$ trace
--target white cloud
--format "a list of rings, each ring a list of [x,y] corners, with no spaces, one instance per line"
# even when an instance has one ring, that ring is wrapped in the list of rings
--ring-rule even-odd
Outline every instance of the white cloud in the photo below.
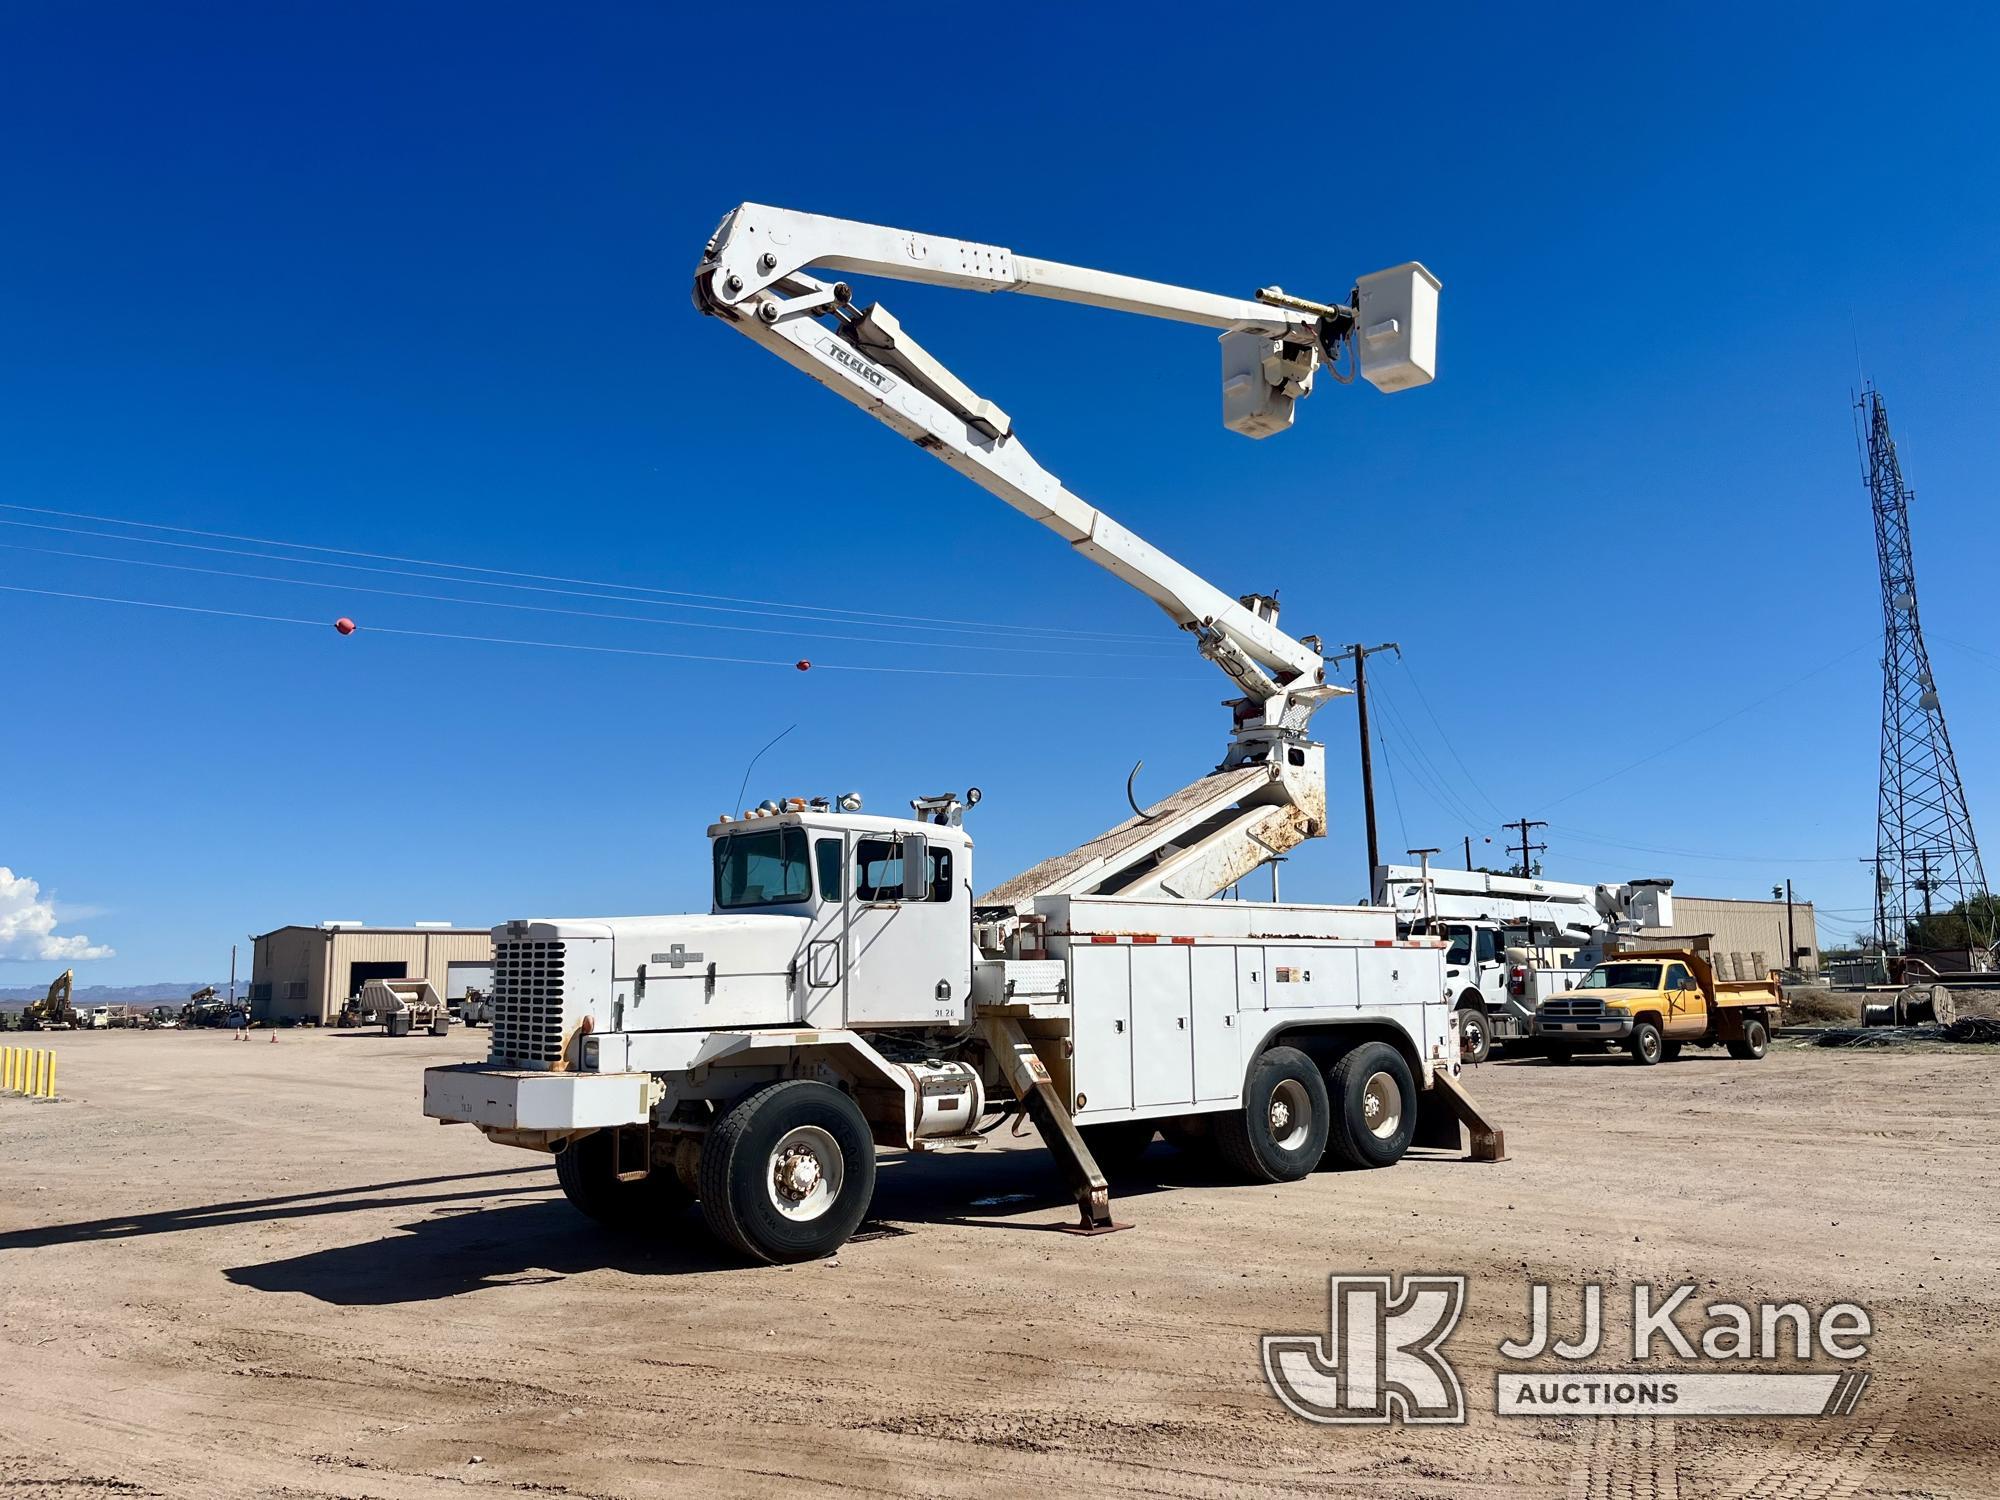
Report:
[[[114,956],[109,946],[93,945],[85,935],[57,935],[54,931],[58,919],[53,900],[43,900],[38,882],[0,865],[0,960],[89,960]]]

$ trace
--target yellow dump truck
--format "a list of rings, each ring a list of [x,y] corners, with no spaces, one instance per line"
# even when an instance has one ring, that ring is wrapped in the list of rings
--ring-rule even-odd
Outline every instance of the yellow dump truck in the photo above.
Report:
[[[1783,998],[1775,972],[1758,981],[1718,981],[1705,954],[1692,948],[1619,951],[1593,967],[1575,988],[1543,1002],[1537,1009],[1537,1029],[1552,1060],[1565,1063],[1580,1049],[1607,1043],[1625,1048],[1638,1063],[1649,1066],[1678,1056],[1683,1047],[1722,1044],[1733,1058],[1762,1059]]]

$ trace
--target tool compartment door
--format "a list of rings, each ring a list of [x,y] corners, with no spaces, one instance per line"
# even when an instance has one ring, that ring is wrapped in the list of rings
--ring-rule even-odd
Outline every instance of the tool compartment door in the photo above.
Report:
[[[1241,1098],[1245,1074],[1240,1028],[1237,1021],[1239,948],[1198,946],[1189,949],[1193,1021],[1195,1100],[1199,1102]]]
[[[1131,948],[1118,944],[1088,944],[1072,948],[1072,1026],[1075,1090],[1086,1102],[1076,1111],[1081,1114],[1130,1109],[1132,1100]]]
[[[1184,1105],[1193,1102],[1193,1023],[1189,947],[1181,945],[1134,946],[1130,950],[1131,976],[1133,1101],[1137,1106]]]

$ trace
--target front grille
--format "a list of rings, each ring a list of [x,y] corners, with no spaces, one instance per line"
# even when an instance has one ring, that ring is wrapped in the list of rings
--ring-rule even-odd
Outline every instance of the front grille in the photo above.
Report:
[[[499,941],[495,945],[492,984],[492,1009],[489,1063],[516,1066],[551,1066],[559,1059],[564,1037],[564,942]]]
[[[1605,1003],[1599,999],[1559,998],[1544,1003],[1541,1007],[1542,1013],[1553,1019],[1602,1019],[1606,1014]]]

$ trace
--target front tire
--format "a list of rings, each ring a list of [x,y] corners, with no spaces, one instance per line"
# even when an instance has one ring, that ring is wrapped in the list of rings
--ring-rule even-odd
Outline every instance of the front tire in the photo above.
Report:
[[[619,1181],[615,1174],[615,1131],[603,1128],[570,1143],[554,1158],[558,1182],[571,1205],[603,1226],[622,1231],[656,1230],[684,1209],[691,1200],[669,1167],[658,1164],[647,1177],[634,1181]]]
[[[721,1115],[702,1146],[699,1168],[700,1201],[705,1220],[719,1241],[753,1259],[774,1263],[798,1262],[830,1255],[851,1236],[864,1217],[872,1198],[876,1169],[874,1145],[866,1121],[850,1096],[825,1083],[794,1079],[772,1084],[743,1098]]]
[[[1663,1058],[1665,1045],[1663,1036],[1657,1023],[1643,1019],[1636,1022],[1627,1046],[1635,1061],[1644,1066],[1657,1065]]]
[[[1490,1054],[1492,1045],[1490,1027],[1483,1010],[1465,1007],[1456,1012],[1459,1025],[1462,1062],[1483,1063]]]
[[[1215,1139],[1222,1159],[1235,1174],[1251,1182],[1295,1181],[1313,1172],[1325,1152],[1329,1127],[1329,1103],[1325,1080],[1310,1058],[1295,1048],[1281,1046],[1268,1049],[1253,1062],[1246,1078],[1244,1109],[1216,1116]]]
[[[1739,1060],[1758,1060],[1764,1057],[1768,1049],[1769,1033],[1765,1023],[1761,1018],[1749,1017],[1743,1023],[1744,1037],[1740,1040],[1731,1040],[1726,1045],[1730,1056]]]
[[[1418,1121],[1418,1098],[1411,1069],[1399,1051],[1388,1043],[1370,1040],[1341,1056],[1328,1072],[1328,1090],[1332,1101],[1328,1151],[1337,1162],[1351,1167],[1376,1168],[1389,1166],[1401,1159],[1413,1139]]]

